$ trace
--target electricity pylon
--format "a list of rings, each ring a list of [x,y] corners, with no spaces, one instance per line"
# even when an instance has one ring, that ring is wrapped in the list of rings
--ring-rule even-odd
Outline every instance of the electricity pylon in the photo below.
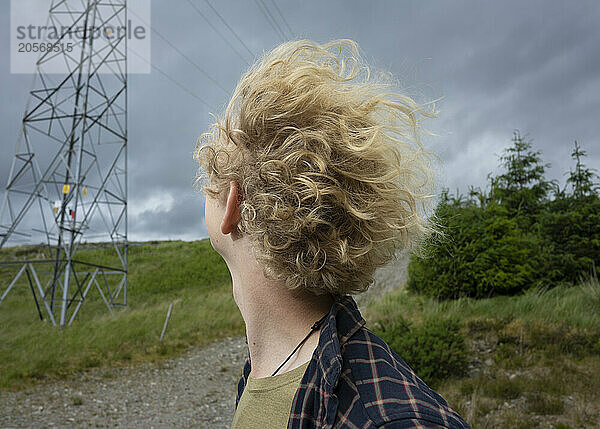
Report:
[[[48,43],[48,49],[40,55],[36,65],[34,85],[22,120],[22,132],[17,145],[0,211],[0,247],[19,240],[43,242],[44,250],[33,258],[2,261],[0,268],[15,267],[16,275],[0,296],[0,304],[15,285],[24,284],[30,287],[41,320],[45,309],[51,322],[56,326],[58,311],[60,327],[72,323],[91,289],[96,288],[109,310],[127,303],[127,31],[114,31],[125,28],[127,21],[127,0],[51,0],[48,24],[61,32]],[[89,251],[91,241],[94,248],[107,247],[102,253],[102,261],[93,260]],[[58,64],[64,69],[62,74],[56,74]]]

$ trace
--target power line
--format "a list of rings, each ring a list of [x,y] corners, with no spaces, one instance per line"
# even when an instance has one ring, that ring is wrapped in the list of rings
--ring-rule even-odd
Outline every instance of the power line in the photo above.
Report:
[[[246,65],[250,65],[249,64],[246,60],[229,41],[228,39],[223,36],[223,35],[211,22],[202,12],[192,1],[193,0],[187,0],[188,2],[192,7],[209,25],[230,47],[242,60]]]
[[[210,3],[208,0],[204,0],[206,3],[213,11],[219,18],[221,21],[230,31],[249,53],[254,59],[254,54],[250,49],[231,27],[228,24],[225,20],[219,13]]]
[[[167,73],[162,70],[157,66],[151,62],[129,47],[128,46],[128,50],[144,61],[161,74],[171,82],[177,86],[189,95],[197,99],[209,109],[214,108],[210,104],[173,78]]]
[[[208,79],[219,88],[229,96],[229,91],[222,86],[217,80],[210,75],[195,62],[191,59],[164,36],[157,30],[152,26],[143,20],[137,13],[133,12],[133,10],[129,10],[129,12],[136,16],[143,23],[148,27],[166,43],[174,50],[191,64],[198,70]]]
[[[259,0],[260,2],[263,6],[265,10],[279,31],[283,37],[285,41],[286,37],[286,36],[284,32],[273,15],[272,15],[270,10],[266,3],[265,4],[264,0]]]
[[[282,20],[283,21],[292,37],[295,37],[295,33],[292,30],[290,26],[282,13],[275,0],[271,0],[271,2],[277,11]]]
[[[281,30],[281,29],[276,22],[274,23],[271,21],[273,18],[271,14],[266,7],[266,5],[261,1],[263,0],[255,0],[255,2],[271,26],[281,39],[283,41],[287,40],[284,34]]]

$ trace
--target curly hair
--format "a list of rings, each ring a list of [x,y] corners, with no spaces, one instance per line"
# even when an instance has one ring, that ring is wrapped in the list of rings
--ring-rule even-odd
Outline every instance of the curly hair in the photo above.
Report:
[[[302,288],[317,294],[345,295],[366,290],[372,282],[375,269],[390,262],[401,248],[418,249],[424,238],[437,229],[425,212],[432,198],[433,180],[430,152],[424,149],[420,137],[424,131],[417,116],[434,117],[438,113],[426,110],[409,97],[392,91],[389,77],[375,80],[361,58],[356,43],[351,40],[337,40],[323,45],[304,39],[285,43],[264,54],[240,80],[222,116],[198,140],[193,157],[201,164],[195,185],[202,184],[207,197],[219,196],[228,189],[231,181],[238,182],[241,190],[239,233],[250,238],[256,256],[268,278],[284,280],[289,288]]]

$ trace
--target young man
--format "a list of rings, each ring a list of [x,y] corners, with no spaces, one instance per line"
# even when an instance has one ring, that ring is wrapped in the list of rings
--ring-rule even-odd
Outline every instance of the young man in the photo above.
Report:
[[[443,399],[428,387],[385,342],[368,330],[350,294],[366,290],[371,283],[375,269],[388,263],[401,248],[416,248],[433,229],[421,207],[431,195],[431,173],[428,155],[419,141],[420,127],[417,115],[431,116],[408,97],[391,92],[383,80],[373,82],[354,41],[342,40],[322,45],[306,40],[285,43],[265,55],[242,77],[223,116],[199,140],[195,157],[201,163],[206,196],[205,219],[212,246],[222,255],[232,275],[234,297],[245,322],[249,354],[239,385],[233,428],[378,428],[469,427]]]

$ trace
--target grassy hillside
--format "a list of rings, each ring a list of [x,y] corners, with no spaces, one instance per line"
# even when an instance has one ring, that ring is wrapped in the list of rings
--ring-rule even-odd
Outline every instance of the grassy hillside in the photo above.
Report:
[[[545,291],[531,291],[520,296],[438,302],[403,290],[397,290],[370,304],[364,316],[374,331],[390,342],[405,346],[396,351],[444,396],[475,428],[600,427],[600,286],[597,279],[592,279],[570,288],[557,288]],[[455,363],[462,356],[456,341],[449,344],[447,330],[444,337],[439,335],[441,326],[458,326],[460,338],[464,340],[466,363],[465,368]],[[445,373],[431,366],[442,364],[462,369],[459,373],[442,380],[434,376]],[[401,336],[401,342],[394,336]]]
[[[243,322],[231,295],[231,279],[223,261],[206,240],[196,242],[175,242],[146,243],[129,249],[129,265],[128,306],[110,316],[97,291],[92,290],[73,325],[61,331],[47,322],[40,322],[30,291],[24,280],[12,289],[0,306],[0,387],[16,387],[32,381],[59,376],[92,367],[158,360],[177,354],[191,346],[198,346],[222,337],[243,334]],[[91,245],[79,254],[81,259],[107,265],[111,263],[111,251]],[[21,259],[31,257],[42,251],[34,246],[1,249],[0,260]],[[159,338],[170,302],[175,302],[165,338],[161,344]],[[0,272],[0,284],[3,290],[15,274],[5,269]]]
[[[397,348],[397,352],[405,359],[477,428],[494,427],[592,427],[600,424],[600,294],[598,280],[592,279],[575,287],[533,291],[517,296],[440,302],[399,289],[371,301],[365,312],[368,325]],[[243,322],[231,295],[231,281],[224,262],[212,249],[208,241],[147,243],[130,248],[129,306],[110,316],[98,295],[91,293],[75,323],[63,331],[39,321],[30,292],[25,284],[18,285],[0,306],[0,387],[14,388],[42,379],[49,379],[92,367],[113,366],[159,360],[182,353],[191,346],[198,346],[226,336],[243,334]],[[35,247],[3,249],[1,260],[27,257],[41,250]],[[81,257],[109,264],[110,252],[90,245]],[[170,302],[175,303],[165,340],[160,344],[159,337]],[[0,271],[0,284],[6,285],[9,279],[7,271]]]

